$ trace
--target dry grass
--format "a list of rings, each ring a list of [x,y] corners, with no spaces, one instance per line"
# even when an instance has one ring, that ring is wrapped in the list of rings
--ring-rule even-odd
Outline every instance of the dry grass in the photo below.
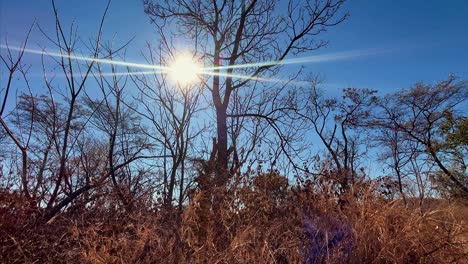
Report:
[[[29,220],[18,210],[9,210],[3,203],[0,230],[0,260],[4,263],[467,263],[468,249],[467,206],[459,203],[440,202],[429,208],[412,207],[408,208],[397,202],[387,202],[368,191],[358,197],[350,195],[345,206],[338,206],[334,199],[302,189],[291,190],[284,182],[268,179],[247,188],[241,188],[227,197],[223,213],[223,222],[229,238],[228,247],[222,250],[216,249],[213,225],[213,213],[203,203],[206,196],[197,194],[181,216],[172,210],[146,211],[127,213],[96,208],[79,212],[63,214],[52,222],[39,224]],[[11,219],[14,215],[24,217],[20,218]],[[21,208],[16,203],[12,208]]]

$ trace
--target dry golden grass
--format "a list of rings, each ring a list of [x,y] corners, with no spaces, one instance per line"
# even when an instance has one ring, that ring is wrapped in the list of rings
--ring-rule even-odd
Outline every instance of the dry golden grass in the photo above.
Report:
[[[2,263],[468,263],[468,231],[467,222],[468,207],[460,203],[436,202],[434,206],[423,208],[417,206],[405,207],[402,203],[385,201],[370,191],[364,191],[358,196],[350,194],[344,206],[338,206],[333,198],[298,188],[293,191],[283,181],[265,180],[251,187],[239,188],[227,197],[222,219],[228,235],[228,247],[221,250],[216,248],[213,226],[213,215],[209,207],[204,206],[205,195],[198,193],[181,215],[171,209],[127,213],[96,208],[75,213],[66,213],[48,223],[35,223],[27,218],[11,221],[13,211],[3,208],[0,229],[0,259]],[[19,211],[15,211],[16,215],[25,217]]]

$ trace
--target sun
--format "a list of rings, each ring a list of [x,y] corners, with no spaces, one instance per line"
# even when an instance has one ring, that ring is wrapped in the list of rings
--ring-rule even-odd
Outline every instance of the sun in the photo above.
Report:
[[[200,81],[200,75],[202,71],[202,66],[195,60],[194,60],[192,55],[188,53],[181,53],[180,55],[176,56],[175,60],[169,65],[168,73],[169,79],[173,82],[178,84],[182,86],[186,86],[190,85],[195,84]]]

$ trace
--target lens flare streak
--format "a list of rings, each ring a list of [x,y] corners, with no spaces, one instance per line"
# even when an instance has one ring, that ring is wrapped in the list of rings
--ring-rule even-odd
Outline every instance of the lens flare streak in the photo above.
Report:
[[[159,65],[154,65],[134,63],[119,61],[108,59],[103,59],[81,56],[63,54],[56,52],[49,52],[42,50],[24,49],[25,54],[26,53],[50,56],[53,57],[65,58],[69,59],[76,60],[91,62],[106,64],[110,64],[120,66],[148,69],[163,70],[168,70],[168,67]],[[24,48],[0,45],[0,47],[4,49],[8,49],[18,51],[22,51]]]
[[[305,57],[286,59],[279,61],[272,61],[233,65],[227,66],[205,67],[201,67],[197,74],[202,75],[227,77],[265,82],[276,82],[287,83],[291,81],[272,78],[266,78],[248,75],[234,74],[225,72],[226,70],[231,69],[254,68],[270,66],[296,64],[302,64],[323,62],[350,59],[352,58],[373,55],[384,52],[384,50],[374,49],[367,50],[357,50]],[[26,49],[19,47],[0,45],[0,48],[18,51],[32,54],[45,55],[53,57],[65,58],[75,60],[113,65],[129,67],[130,68],[150,69],[154,71],[127,72],[111,73],[101,73],[100,76],[126,76],[160,74],[170,74],[175,70],[170,67],[161,65],[154,65],[119,61],[103,58],[101,59],[97,58],[64,54],[57,52],[48,52],[44,50]]]
[[[203,69],[207,70],[219,70],[236,69],[256,67],[274,66],[278,65],[301,64],[324,62],[342,60],[349,59],[366,56],[374,55],[385,52],[385,50],[379,49],[370,49],[366,50],[356,50],[327,54],[311,56],[302,57],[298,58],[286,59],[278,61],[272,61],[253,63],[232,65],[228,66],[221,66],[205,68]]]

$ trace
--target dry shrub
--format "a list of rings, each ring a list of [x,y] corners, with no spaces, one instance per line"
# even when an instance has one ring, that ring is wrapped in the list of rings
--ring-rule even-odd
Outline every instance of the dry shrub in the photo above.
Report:
[[[66,215],[59,217],[48,223],[23,228],[14,234],[6,234],[2,229],[1,254],[1,259],[8,260],[8,263],[32,263],[36,262],[43,263],[176,263],[175,254],[177,239],[174,235],[176,224],[167,219],[162,219],[162,215],[149,212],[143,213],[117,213],[96,212],[77,215]]]
[[[367,198],[350,206],[347,211],[353,229],[355,244],[352,262],[357,263],[467,263],[468,251],[468,229],[465,221],[456,218],[461,212],[460,210],[467,211],[468,207],[452,204],[443,204],[434,208],[424,210],[418,206],[406,207],[401,203],[393,202],[389,203],[381,201],[371,197]]]
[[[162,208],[158,211],[142,210],[129,212],[106,209],[84,209],[79,212],[67,212],[48,223],[22,224],[17,223],[14,229],[10,224],[0,223],[0,261],[10,263],[314,263],[465,263],[468,252],[466,216],[468,209],[466,205],[443,201],[433,202],[431,206],[407,206],[397,201],[388,202],[378,196],[368,187],[354,187],[360,192],[351,192],[345,197],[346,203],[339,205],[336,199],[307,187],[290,187],[285,179],[278,175],[262,175],[252,181],[251,185],[235,188],[228,191],[222,214],[224,226],[229,238],[229,246],[221,251],[215,245],[213,213],[207,202],[209,195],[201,193],[195,195],[190,205],[185,208],[182,214],[173,208]],[[18,214],[11,210],[3,211],[2,222]]]

